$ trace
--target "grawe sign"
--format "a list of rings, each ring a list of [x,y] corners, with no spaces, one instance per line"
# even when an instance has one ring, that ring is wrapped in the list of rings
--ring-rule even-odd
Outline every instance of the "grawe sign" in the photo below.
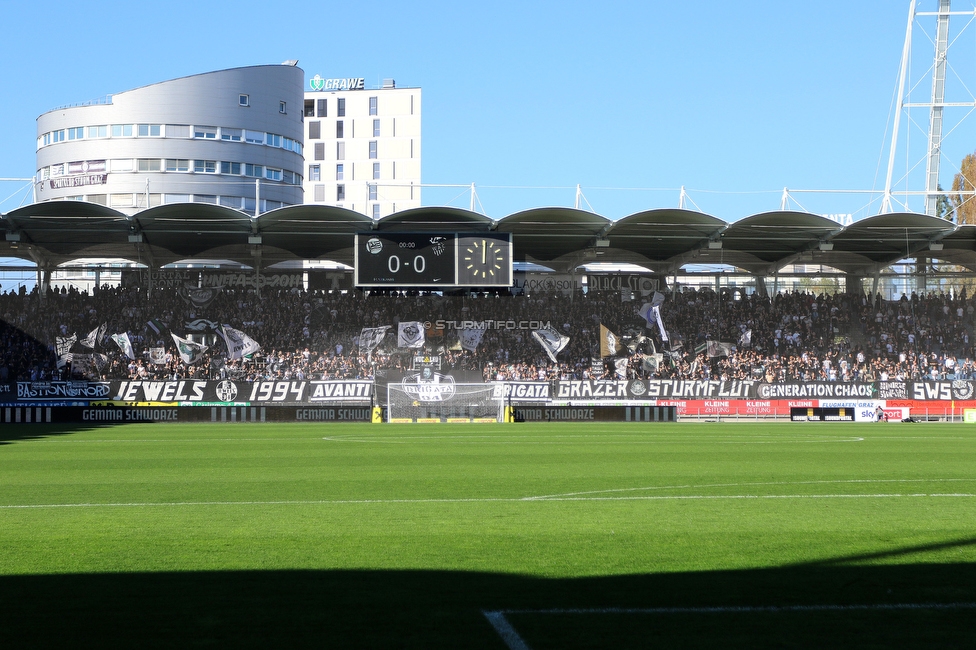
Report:
[[[315,91],[358,90],[365,90],[364,78],[323,78],[316,74],[309,82],[311,90]]]

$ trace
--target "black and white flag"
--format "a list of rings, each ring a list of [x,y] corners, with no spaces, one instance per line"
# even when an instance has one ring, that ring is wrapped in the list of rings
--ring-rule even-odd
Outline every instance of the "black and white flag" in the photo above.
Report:
[[[227,359],[238,359],[255,353],[262,347],[257,342],[242,331],[223,325],[220,333],[225,342],[227,349]]]
[[[204,288],[188,287],[184,286],[177,290],[178,295],[186,302],[193,305],[198,308],[206,308],[221,292],[224,287],[210,287]]]
[[[130,360],[134,360],[136,357],[130,340],[126,331],[122,333],[111,335],[112,340],[118,345],[121,350]]]
[[[184,363],[191,365],[201,360],[208,348],[206,345],[201,344],[182,338],[171,332],[173,338],[176,345],[179,356]]]
[[[97,344],[101,344],[104,339],[107,326],[107,323],[103,323],[102,325],[94,329],[85,337],[77,341],[80,345],[93,350]]]
[[[383,326],[374,328],[363,328],[359,336],[359,344],[360,348],[368,352],[373,350],[382,342],[385,337],[386,333],[390,326]]]
[[[398,328],[398,347],[403,348],[422,348],[425,342],[425,331],[423,323],[418,321],[404,321],[399,323]]]
[[[556,355],[566,347],[570,341],[570,337],[561,334],[551,327],[532,331],[532,336],[542,347],[553,362],[556,363]]]
[[[59,358],[63,357],[68,354],[77,340],[77,335],[75,333],[69,337],[56,337],[56,351]]]
[[[480,343],[485,332],[485,329],[481,328],[466,328],[459,331],[458,336],[461,348],[472,352],[476,351]]]

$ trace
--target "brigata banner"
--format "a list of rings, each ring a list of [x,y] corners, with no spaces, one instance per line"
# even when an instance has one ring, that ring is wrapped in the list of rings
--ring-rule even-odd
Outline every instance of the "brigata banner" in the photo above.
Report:
[[[541,381],[537,382],[499,382],[494,385],[494,399],[500,399],[516,402],[547,402],[552,399],[552,385],[546,381]]]

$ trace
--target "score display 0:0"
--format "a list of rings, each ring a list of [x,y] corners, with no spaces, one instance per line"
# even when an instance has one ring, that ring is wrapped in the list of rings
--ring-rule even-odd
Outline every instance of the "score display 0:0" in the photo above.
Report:
[[[401,267],[401,259],[395,254],[388,257],[387,264],[388,268],[391,273],[395,274],[399,272]],[[426,268],[426,259],[421,255],[416,255],[413,260],[413,270],[417,273],[421,274],[425,272]],[[409,262],[404,262],[403,266],[410,266]]]

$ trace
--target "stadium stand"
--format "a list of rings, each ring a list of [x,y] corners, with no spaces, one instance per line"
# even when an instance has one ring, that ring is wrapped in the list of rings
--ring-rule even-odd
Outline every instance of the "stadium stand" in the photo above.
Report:
[[[641,301],[623,302],[619,292],[514,296],[497,292],[454,297],[431,293],[224,289],[207,306],[195,306],[173,289],[157,289],[151,295],[139,288],[104,286],[91,295],[73,290],[0,293],[0,381],[40,381],[56,379],[116,379],[231,378],[249,381],[268,379],[368,379],[378,372],[407,369],[415,353],[439,354],[448,369],[480,372],[485,380],[636,378],[859,382],[919,379],[974,379],[973,319],[976,299],[942,294],[904,296],[896,301],[845,294],[784,293],[770,298],[704,289],[667,292],[660,311],[671,340],[663,342],[659,330],[638,314]],[[251,358],[227,359],[225,344],[217,334],[222,324],[241,330],[262,346]],[[547,323],[570,339],[554,364],[531,335],[530,323]],[[463,322],[515,322],[516,327],[487,329],[475,351],[459,349],[457,332]],[[427,322],[426,340],[422,349],[397,348],[396,325],[405,321]],[[181,361],[171,333],[207,344],[209,349],[193,365]],[[357,344],[362,328],[391,326],[390,333],[370,355]],[[600,325],[615,333],[622,345],[618,354],[601,358]],[[130,359],[108,335],[127,332],[136,359]],[[59,364],[58,339],[74,336],[69,363]],[[78,342],[105,324],[90,348]]]

